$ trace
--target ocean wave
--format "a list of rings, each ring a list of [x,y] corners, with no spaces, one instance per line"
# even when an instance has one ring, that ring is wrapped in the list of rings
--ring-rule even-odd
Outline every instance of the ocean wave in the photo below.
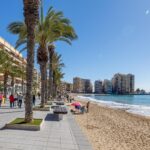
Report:
[[[78,98],[90,101],[97,102],[101,105],[103,105],[109,107],[118,109],[122,109],[126,111],[127,112],[140,115],[145,116],[150,116],[150,106],[142,105],[134,105],[121,103],[113,102],[115,101],[110,101],[98,100],[90,97],[78,96]]]

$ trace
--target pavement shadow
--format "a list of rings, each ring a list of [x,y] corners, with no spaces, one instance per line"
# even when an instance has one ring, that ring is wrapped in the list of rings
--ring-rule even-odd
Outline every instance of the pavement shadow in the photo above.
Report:
[[[48,113],[45,118],[44,120],[47,121],[58,121],[58,119],[57,115],[49,113]]]

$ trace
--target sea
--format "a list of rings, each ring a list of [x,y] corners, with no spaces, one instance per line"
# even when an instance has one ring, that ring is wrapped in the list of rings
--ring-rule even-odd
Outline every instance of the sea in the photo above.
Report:
[[[122,109],[130,113],[136,114],[144,116],[149,116],[150,118],[150,95],[105,95],[89,94],[90,95],[85,94],[87,95],[83,95],[77,96],[81,99],[83,99],[87,100],[97,102],[102,105],[104,105],[108,107],[119,109]]]

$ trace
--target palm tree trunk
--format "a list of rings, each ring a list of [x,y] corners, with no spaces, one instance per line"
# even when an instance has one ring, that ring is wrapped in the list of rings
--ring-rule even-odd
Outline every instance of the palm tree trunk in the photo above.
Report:
[[[57,94],[56,87],[56,76],[54,75],[56,75],[54,70],[53,72],[53,96],[55,99]]]
[[[22,76],[22,82],[21,80],[22,88],[22,94],[24,94],[24,81]]]
[[[41,107],[43,108],[45,105],[45,91],[46,77],[46,67],[48,59],[46,46],[41,44],[42,45],[39,45],[37,56],[37,59],[40,66],[41,78]]]
[[[25,122],[32,122],[33,118],[32,103],[32,81],[33,77],[34,61],[34,53],[35,35],[34,30],[38,20],[39,16],[39,11],[38,13],[39,5],[39,0],[23,0],[24,6],[24,13],[25,21],[27,28],[27,63],[26,72],[27,88],[25,102]]]
[[[45,106],[45,78],[46,68],[44,63],[41,63],[40,65],[41,79],[41,107],[44,108]]]
[[[8,74],[6,72],[4,75],[4,95],[5,99],[7,95],[7,86],[8,78]]]
[[[48,97],[48,92],[47,79],[47,69],[46,67],[45,80],[45,103],[47,103]]]
[[[11,92],[14,96],[14,76],[12,76],[12,79],[11,84],[12,90]]]
[[[49,45],[48,49],[49,53],[49,63],[50,61],[49,70],[49,88],[48,95],[49,97],[53,96],[53,70],[52,65],[53,61],[54,49],[55,49],[54,45],[50,44],[52,45]]]
[[[49,74],[49,89],[48,93],[49,97],[53,96],[53,73],[52,66],[52,62],[50,61]],[[50,60],[52,60],[51,58]]]

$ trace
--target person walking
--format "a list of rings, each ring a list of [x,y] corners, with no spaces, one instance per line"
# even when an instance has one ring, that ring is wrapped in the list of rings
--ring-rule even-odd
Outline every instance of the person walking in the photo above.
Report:
[[[10,103],[10,108],[14,107],[14,97],[12,93],[9,97]]]
[[[35,94],[33,94],[33,98],[32,101],[34,107],[35,105],[35,100],[36,102]]]
[[[22,105],[22,101],[23,97],[21,93],[19,94],[18,95],[18,106],[20,109]]]
[[[88,101],[86,105],[87,113],[89,113],[89,111],[90,101]]]
[[[3,94],[2,101],[4,105],[6,103],[6,99]]]
[[[0,94],[0,106],[1,108],[3,96],[1,92]]]

